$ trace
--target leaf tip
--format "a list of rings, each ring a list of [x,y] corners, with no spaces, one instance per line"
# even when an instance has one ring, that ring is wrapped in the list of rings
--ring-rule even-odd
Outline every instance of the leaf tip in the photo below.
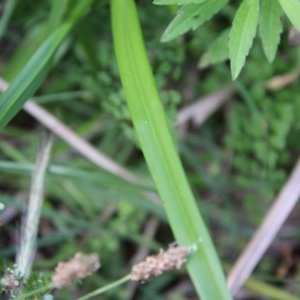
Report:
[[[232,62],[231,65],[231,71],[232,79],[233,81],[237,79],[237,78],[241,72],[241,69],[243,68],[239,68],[237,69],[232,67]]]

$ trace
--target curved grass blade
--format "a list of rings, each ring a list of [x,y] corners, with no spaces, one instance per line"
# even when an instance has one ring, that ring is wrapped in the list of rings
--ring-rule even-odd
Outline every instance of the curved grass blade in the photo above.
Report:
[[[4,5],[4,9],[2,15],[0,19],[0,40],[1,40],[7,27],[9,21],[13,13],[17,0],[6,0],[6,2]]]
[[[247,56],[252,45],[253,41],[255,35],[258,22],[259,8],[259,0],[244,0],[240,6],[234,18],[232,28],[230,33],[229,50],[229,54],[231,65],[231,71],[233,79],[236,79],[241,71],[244,65],[246,57]]]
[[[132,120],[139,139],[142,150],[167,214],[168,220],[176,239],[180,245],[189,245],[198,243],[198,250],[188,259],[187,268],[199,296],[204,300],[210,300],[231,299],[217,255],[210,237],[202,219],[186,178],[167,123],[165,113],[158,94],[147,56],[139,23],[134,0],[112,0],[112,22],[114,42],[117,59],[121,78]]]
[[[67,23],[57,29],[42,45],[33,56],[28,63],[16,78],[7,90],[2,96],[0,100],[0,130],[5,126],[16,113],[20,110],[27,99],[30,98],[40,85],[48,72],[51,64],[52,58],[58,47],[69,31],[71,27],[71,23]]]
[[[37,23],[31,26],[29,31],[26,33],[18,47],[13,52],[10,56],[9,60],[5,65],[2,71],[2,75],[7,81],[12,82],[13,80],[30,59],[35,52],[38,47],[44,42],[46,37],[50,36],[54,29],[61,25],[63,21],[63,16],[67,10],[67,3],[71,0],[52,0],[49,4],[49,11],[48,15],[46,19]]]
[[[40,85],[48,72],[54,55],[62,42],[79,18],[85,13],[91,2],[92,1],[85,1],[80,3],[75,7],[74,11],[69,20],[64,23],[55,30],[37,50],[9,87],[4,93],[0,99],[0,130],[5,126],[22,107],[26,100],[31,97]]]

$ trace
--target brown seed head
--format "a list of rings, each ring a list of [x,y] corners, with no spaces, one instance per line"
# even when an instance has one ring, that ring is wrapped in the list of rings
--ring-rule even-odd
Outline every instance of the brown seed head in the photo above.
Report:
[[[131,280],[137,281],[144,282],[153,276],[158,276],[167,271],[173,269],[179,269],[186,261],[187,256],[191,253],[191,248],[182,246],[171,246],[167,251],[160,250],[159,254],[155,256],[149,256],[143,261],[133,266],[130,276],[131,276]]]
[[[65,262],[60,262],[57,266],[54,274],[52,278],[52,281],[55,287],[60,289],[65,287],[71,283],[75,280],[79,278],[85,278],[93,272],[97,270],[100,266],[99,258],[97,254],[93,254],[87,255],[80,253],[76,253],[69,261]]]

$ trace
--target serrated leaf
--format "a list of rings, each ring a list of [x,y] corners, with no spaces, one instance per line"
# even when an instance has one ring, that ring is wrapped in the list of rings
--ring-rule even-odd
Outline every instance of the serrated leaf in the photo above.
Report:
[[[295,28],[299,31],[300,31],[300,1],[298,0],[278,0],[283,10]]]
[[[162,37],[162,41],[166,42],[186,32],[191,29],[195,29],[200,26],[206,21],[208,20],[216,13],[226,4],[228,0],[210,0],[199,4],[191,4],[183,6],[178,12],[178,14],[172,21],[167,28]]]
[[[154,0],[153,3],[153,4],[160,5],[179,5],[194,4],[198,4],[209,0]]]
[[[259,10],[259,0],[244,0],[240,6],[234,18],[232,28],[230,33],[229,48],[229,54],[231,67],[231,71],[233,79],[236,79],[241,71],[241,70],[244,65],[246,57],[248,54],[253,42],[254,36],[255,36],[258,22]]]
[[[270,63],[274,60],[280,40],[280,36],[282,32],[282,22],[280,18],[282,14],[282,10],[278,2],[272,0],[272,5],[270,5],[270,0],[261,0],[260,13],[259,31],[262,44],[264,52],[267,58]]]
[[[228,28],[221,33],[209,46],[207,50],[203,55],[199,63],[199,67],[202,69],[210,65],[212,65],[225,61],[229,56],[229,51],[228,44],[230,29]]]

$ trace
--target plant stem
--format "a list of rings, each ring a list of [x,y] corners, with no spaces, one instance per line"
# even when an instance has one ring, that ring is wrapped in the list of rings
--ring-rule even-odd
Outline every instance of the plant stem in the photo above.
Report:
[[[17,257],[15,270],[15,274],[25,280],[29,277],[31,271],[33,258],[35,253],[37,232],[39,225],[41,211],[44,195],[43,196],[46,172],[50,157],[50,153],[52,146],[53,139],[51,136],[48,140],[44,137],[41,144],[40,150],[38,155],[37,160],[36,168],[33,175],[27,214],[24,224],[22,232],[22,237],[20,245],[20,250]],[[16,288],[15,294],[18,294],[22,289],[22,284]]]
[[[130,275],[127,275],[116,281],[101,288],[94,291],[79,298],[76,300],[84,300],[89,299],[91,298],[99,295],[121,285],[125,283],[130,280]]]

